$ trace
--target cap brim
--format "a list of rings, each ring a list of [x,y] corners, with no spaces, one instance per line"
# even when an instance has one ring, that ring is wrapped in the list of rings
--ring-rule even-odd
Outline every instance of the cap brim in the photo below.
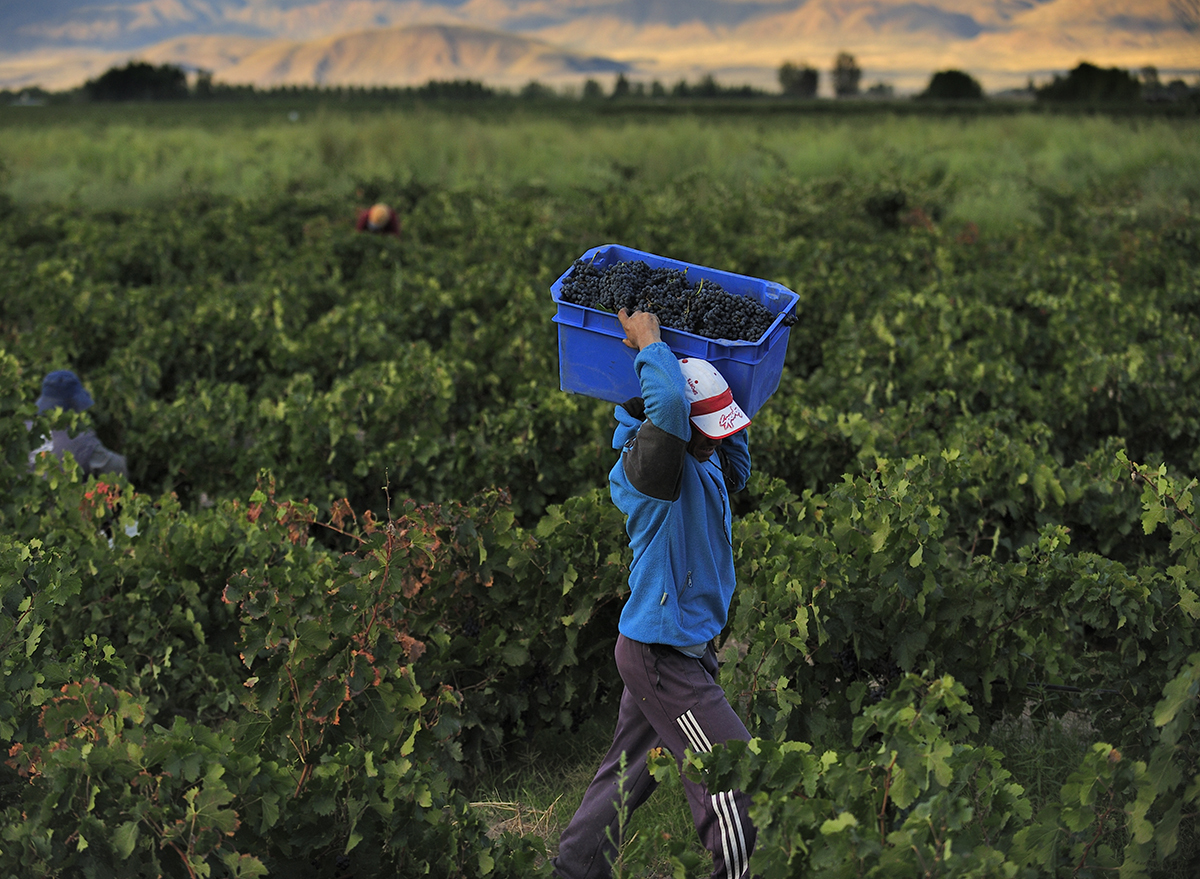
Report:
[[[710,439],[722,439],[742,430],[752,422],[735,402],[722,409],[714,412],[701,415],[691,416],[691,421],[695,428]]]

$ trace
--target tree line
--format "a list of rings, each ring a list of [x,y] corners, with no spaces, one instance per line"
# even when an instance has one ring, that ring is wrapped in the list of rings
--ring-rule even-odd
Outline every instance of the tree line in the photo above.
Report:
[[[74,90],[52,93],[38,88],[0,94],[10,102],[19,100],[108,102],[216,100],[308,95],[363,96],[435,100],[476,100],[510,96],[514,93],[468,79],[447,81],[432,80],[420,86],[278,86],[269,88],[216,82],[211,71],[199,70],[190,76],[182,66],[132,61],[121,67],[113,67]],[[587,79],[579,92],[564,94],[534,79],[518,90],[515,96],[526,99],[577,97],[584,101],[617,100],[636,98],[754,98],[781,97],[806,100],[817,100],[822,72],[806,62],[784,61],[777,70],[778,93],[748,85],[726,86],[709,73],[693,84],[683,78],[669,87],[657,80],[648,83],[632,81],[621,72],[608,92],[597,79]],[[1143,67],[1138,73],[1117,67],[1102,68],[1087,61],[1037,87],[1031,79],[1025,91],[1041,103],[1131,103],[1139,101],[1200,101],[1200,84],[1190,86],[1180,78],[1162,83],[1154,66]],[[838,100],[858,97],[895,98],[893,86],[879,81],[863,89],[863,70],[850,52],[837,52],[829,73],[833,96]],[[912,97],[919,100],[980,101],[987,98],[982,84],[969,73],[955,68],[934,72],[924,90]]]
[[[1085,60],[1064,75],[1055,75],[1050,82],[1036,87],[1031,79],[1026,90],[1039,101],[1054,102],[1122,103],[1143,100],[1175,100],[1195,95],[1200,86],[1190,87],[1181,78],[1162,83],[1154,66],[1143,67],[1138,74],[1118,67],[1102,68]],[[967,72],[955,68],[933,73],[925,89],[913,97],[926,100],[983,100],[986,95],[981,83]],[[785,62],[778,69],[777,76],[783,94],[799,98],[816,98],[819,89],[820,71],[806,63]],[[858,97],[863,73],[852,54],[841,52],[835,58],[830,74],[835,98]],[[865,92],[879,96],[891,96],[891,88],[883,83],[877,83]]]

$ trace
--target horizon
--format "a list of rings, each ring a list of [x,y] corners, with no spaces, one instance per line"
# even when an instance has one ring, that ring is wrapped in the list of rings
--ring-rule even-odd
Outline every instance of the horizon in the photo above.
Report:
[[[936,0],[922,5],[896,0],[714,0],[694,4],[640,0],[600,3],[479,0],[358,0],[348,3],[213,0],[204,16],[166,0],[60,1],[37,8],[7,3],[8,45],[21,38],[21,51],[0,51],[0,90],[69,91],[111,69],[136,61],[212,73],[213,82],[267,89],[276,86],[409,86],[466,78],[506,92],[534,82],[562,93],[595,79],[609,92],[619,75],[634,83],[696,83],[709,76],[723,87],[779,91],[777,72],[785,62],[818,70],[821,96],[832,95],[830,70],[838,52],[849,52],[862,70],[861,88],[890,87],[898,97],[921,92],[935,72],[957,69],[974,77],[989,95],[1044,84],[1084,63],[1139,72],[1153,66],[1162,82],[1200,78],[1200,0]]]

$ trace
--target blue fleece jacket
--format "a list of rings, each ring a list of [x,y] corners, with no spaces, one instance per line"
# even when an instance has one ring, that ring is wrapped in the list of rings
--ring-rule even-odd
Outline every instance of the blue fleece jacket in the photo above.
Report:
[[[717,635],[725,625],[735,583],[727,486],[740,491],[749,476],[751,462],[745,430],[724,439],[718,454],[703,463],[685,451],[691,431],[685,381],[675,356],[664,342],[645,347],[635,359],[646,417],[643,421],[625,405],[617,407],[613,447],[622,453],[609,475],[611,497],[627,518],[626,526],[633,552],[629,584],[632,592],[622,611],[618,630],[632,640],[684,648],[703,644]]]

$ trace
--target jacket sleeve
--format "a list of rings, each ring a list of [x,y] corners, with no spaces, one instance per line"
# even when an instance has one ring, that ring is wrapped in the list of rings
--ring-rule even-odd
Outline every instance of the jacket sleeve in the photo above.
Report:
[[[666,344],[660,342],[643,349],[634,361],[642,391],[641,405],[644,415],[643,424],[622,452],[622,465],[631,485],[642,494],[664,500],[675,500],[679,496],[688,440],[690,436],[689,410],[682,375],[675,357]],[[643,414],[631,410],[631,404],[623,407],[635,417]]]
[[[634,365],[640,384],[647,418],[659,428],[679,438],[686,444],[691,435],[690,408],[686,395],[686,384],[677,359],[666,343],[658,342],[644,348],[635,359]]]
[[[98,475],[109,473],[116,473],[128,478],[128,471],[126,457],[108,449],[101,444],[97,444],[87,463],[87,471]]]

